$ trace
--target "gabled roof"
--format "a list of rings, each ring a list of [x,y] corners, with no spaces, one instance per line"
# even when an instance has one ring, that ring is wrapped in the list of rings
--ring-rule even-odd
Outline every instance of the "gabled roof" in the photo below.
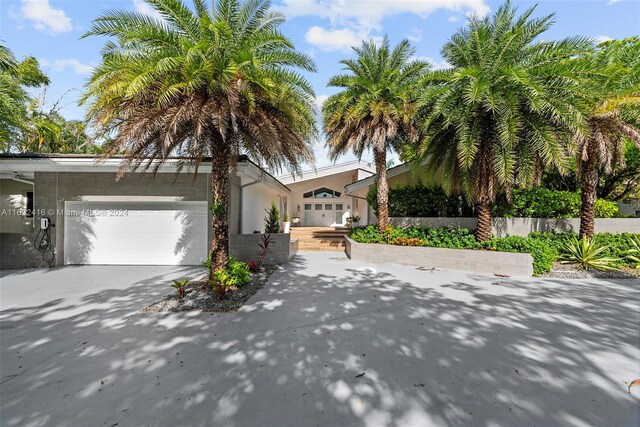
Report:
[[[373,174],[375,173],[375,168],[371,162],[367,162],[360,160],[356,160],[339,164],[311,169],[304,171],[297,175],[280,175],[276,177],[277,179],[285,184],[291,184],[329,176],[345,172],[360,170]]]
[[[345,190],[347,194],[354,192],[363,188],[367,188],[375,183],[376,176],[375,174],[345,186]],[[387,178],[395,177],[404,173],[411,171],[412,167],[412,163],[403,163],[399,165],[388,169],[387,170]]]

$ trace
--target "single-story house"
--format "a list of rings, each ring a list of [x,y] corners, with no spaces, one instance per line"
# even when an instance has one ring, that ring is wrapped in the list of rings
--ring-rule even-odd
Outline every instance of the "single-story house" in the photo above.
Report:
[[[209,177],[210,163],[201,164],[197,176],[187,169],[176,176],[177,158],[167,160],[153,180],[151,174],[133,173],[116,180],[116,174],[122,160],[116,158],[98,162],[94,156],[76,155],[2,154],[0,158],[0,268],[20,268],[53,265],[83,264],[197,265],[206,259],[210,240]],[[231,180],[231,199],[230,218],[231,252],[241,257],[243,251],[256,252],[257,243],[254,231],[264,230],[265,210],[274,200],[283,212],[291,193],[289,188],[246,157],[241,156]],[[43,235],[52,243],[42,253],[34,248],[34,241],[40,242]],[[282,243],[283,250],[289,251],[288,235]],[[42,219],[48,219],[49,229],[45,229]]]
[[[92,155],[0,154],[0,268],[21,268],[83,264],[196,265],[206,259],[211,235],[209,178],[210,162],[201,163],[197,175],[187,169],[176,175],[179,158],[168,159],[160,168],[154,180],[150,174],[139,173],[127,174],[117,181],[116,176],[122,160],[118,158],[99,161]],[[344,189],[346,185],[373,175],[375,168],[369,163],[357,161],[304,171],[300,174],[275,177],[244,156],[238,159],[236,171],[231,177],[230,218],[230,250],[232,255],[247,260],[255,257],[260,232],[264,231],[265,210],[275,201],[283,220],[285,215],[297,218],[296,226],[345,226],[350,215],[360,215],[362,224],[376,221],[364,198],[347,195]],[[297,250],[289,236],[283,234],[272,243],[273,261],[284,262]],[[48,227],[41,222],[46,219]]]

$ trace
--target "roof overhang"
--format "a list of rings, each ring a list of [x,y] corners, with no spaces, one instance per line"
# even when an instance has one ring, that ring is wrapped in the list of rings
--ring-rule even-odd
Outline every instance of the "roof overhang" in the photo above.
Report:
[[[0,169],[2,178],[9,179],[16,177],[33,177],[34,173],[41,172],[111,173],[115,173],[119,171],[122,165],[123,159],[119,158],[100,159],[96,157],[80,156],[9,156],[0,158]],[[236,168],[236,173],[238,177],[261,182],[270,188],[279,192],[290,193],[290,189],[281,182],[245,156],[241,156],[238,160]],[[182,158],[171,158],[163,161],[159,168],[157,173],[178,173],[178,167]],[[198,174],[208,174],[211,169],[211,161],[203,161],[198,168]],[[180,173],[187,174],[196,172],[195,166],[190,165],[184,167]],[[157,161],[152,161],[149,170],[153,169]],[[144,164],[140,169],[139,173],[144,173]]]
[[[345,186],[345,190],[347,194],[351,194],[361,189],[370,187],[371,185],[375,184],[376,178],[375,174],[368,177],[347,185]],[[411,163],[403,163],[399,165],[392,168],[387,169],[387,178],[395,177],[404,173],[411,171],[413,167]]]
[[[371,163],[358,160],[307,170],[295,175],[281,175],[276,178],[284,184],[290,184],[302,182],[314,179],[321,178],[341,173],[360,170],[371,173],[375,173],[375,168]]]

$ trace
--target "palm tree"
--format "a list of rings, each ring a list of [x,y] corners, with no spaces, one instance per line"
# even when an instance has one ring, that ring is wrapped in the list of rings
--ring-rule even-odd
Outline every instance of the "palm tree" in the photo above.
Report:
[[[415,51],[409,42],[405,40],[392,49],[386,36],[379,46],[373,40],[362,43],[361,47],[354,48],[358,58],[340,61],[348,73],[332,77],[327,85],[344,89],[329,97],[323,105],[323,122],[332,161],[351,150],[360,158],[365,150],[372,149],[376,167],[377,200],[378,208],[378,227],[384,231],[388,226],[388,185],[386,177],[387,152],[406,140],[416,136],[415,128],[412,124],[415,88],[424,71],[428,69],[428,64],[421,61],[413,60]]]
[[[640,147],[640,130],[638,126],[640,120],[640,37],[634,37],[625,40],[605,42],[599,46],[592,58],[601,72],[600,77],[593,80],[594,102],[588,118],[589,132],[585,137],[577,138],[577,157],[580,173],[582,205],[580,227],[580,236],[591,238],[594,234],[594,210],[601,171],[608,173],[624,166],[624,154],[626,139]]]
[[[297,70],[315,71],[315,66],[309,57],[296,51],[292,43],[278,29],[286,20],[282,13],[271,11],[269,0],[219,0],[210,8],[204,0],[194,0],[192,9],[179,0],[145,0],[162,16],[159,20],[131,11],[110,11],[95,20],[87,36],[108,36],[116,38],[106,43],[101,64],[94,71],[87,85],[83,102],[88,103],[88,120],[103,135],[112,137],[104,157],[122,154],[124,159],[121,175],[127,171],[151,170],[154,174],[169,156],[182,156],[177,172],[192,164],[196,171],[201,162],[211,158],[211,208],[212,214],[211,273],[228,265],[229,173],[234,167],[238,154],[246,154],[259,163],[275,169],[289,167],[296,171],[303,162],[312,161],[312,140],[316,135],[313,104],[315,98],[311,86]]]
[[[431,72],[426,78],[421,108],[422,138],[416,150],[418,157],[425,160],[428,174],[442,174],[443,185],[448,192],[462,192],[474,203],[477,220],[476,239],[483,241],[492,237],[492,204],[498,191],[509,195],[513,185],[528,186],[538,181],[542,168],[552,166],[564,171],[568,160],[566,153],[571,147],[571,134],[584,135],[586,126],[584,114],[586,91],[582,82],[589,67],[570,60],[575,54],[593,47],[589,39],[573,38],[557,41],[535,41],[553,24],[553,15],[533,19],[534,7],[519,16],[507,1],[491,16],[483,19],[471,18],[467,28],[459,30],[442,48],[441,55],[453,68]]]

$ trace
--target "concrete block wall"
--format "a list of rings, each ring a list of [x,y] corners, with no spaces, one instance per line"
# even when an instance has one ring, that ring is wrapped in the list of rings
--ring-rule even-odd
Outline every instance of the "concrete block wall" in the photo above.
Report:
[[[232,234],[230,237],[230,255],[240,260],[247,262],[251,260],[258,261],[258,246],[262,238],[262,234]],[[281,264],[288,263],[290,259],[290,234],[286,233],[278,233],[276,234],[271,234],[271,241],[269,247],[269,251],[266,256],[265,263],[270,264]]]
[[[500,237],[511,235],[526,236],[532,232],[563,232],[568,231],[579,232],[580,218],[563,218],[559,219],[549,218],[493,218],[492,232],[495,236]],[[391,217],[390,224],[400,227],[416,226],[427,227],[444,227],[476,229],[476,218],[431,218]],[[595,233],[640,233],[640,218],[595,218]]]
[[[529,277],[533,275],[533,260],[530,254],[497,252],[477,250],[464,250],[422,247],[409,247],[389,245],[359,243],[345,236],[345,250],[350,259],[378,263],[413,265],[434,268],[457,270],[483,274],[502,274],[512,276],[524,276]]]
[[[34,235],[30,233],[2,233],[0,236],[0,269],[32,268],[39,267],[47,267],[50,265],[42,259],[42,253],[38,252],[33,245]]]

